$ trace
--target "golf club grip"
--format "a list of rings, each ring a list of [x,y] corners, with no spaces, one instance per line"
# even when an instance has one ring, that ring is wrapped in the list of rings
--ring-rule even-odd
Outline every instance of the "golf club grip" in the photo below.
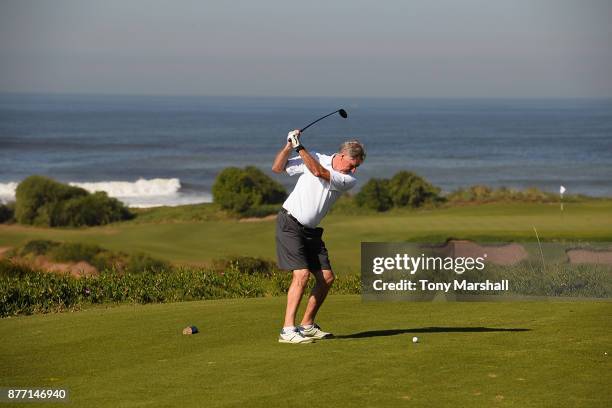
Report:
[[[340,111],[339,110],[332,112],[312,122],[303,128],[299,131],[302,132],[308,128],[309,127],[325,118],[334,114]]]

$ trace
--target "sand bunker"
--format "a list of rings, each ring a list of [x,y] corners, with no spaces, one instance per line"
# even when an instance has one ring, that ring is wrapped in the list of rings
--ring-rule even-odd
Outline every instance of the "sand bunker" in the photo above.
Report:
[[[471,241],[465,240],[449,240],[443,246],[435,247],[429,247],[441,256],[450,257],[473,257],[471,258],[483,257],[486,253],[486,262],[499,265],[513,265],[527,259],[529,255],[523,246],[515,243],[499,245],[480,245]]]
[[[598,251],[593,250],[577,249],[566,250],[566,253],[570,263],[575,264],[591,264],[612,265],[612,251],[608,250]]]
[[[513,265],[529,258],[529,254],[521,244],[514,243],[499,245],[480,245],[474,242],[466,240],[450,240],[443,245],[435,247],[427,247],[441,256],[450,257],[481,257],[487,254],[485,262],[500,265]],[[612,265],[612,250],[570,249],[566,251],[567,257],[567,262],[574,264],[587,264]]]
[[[68,274],[76,278],[95,276],[99,274],[98,270],[92,265],[84,261],[68,263],[63,263],[51,261],[43,256],[38,256],[35,260],[16,257],[8,259],[12,262],[19,265],[23,265],[33,269],[51,273],[62,274]],[[0,259],[2,258],[3,254],[7,252],[7,248],[1,248],[5,250],[0,253]]]
[[[98,275],[98,272],[96,268],[87,262],[83,261],[72,263],[64,263],[52,262],[40,257],[34,262],[35,266],[45,271],[53,273],[63,274],[67,273],[76,278],[92,276]]]

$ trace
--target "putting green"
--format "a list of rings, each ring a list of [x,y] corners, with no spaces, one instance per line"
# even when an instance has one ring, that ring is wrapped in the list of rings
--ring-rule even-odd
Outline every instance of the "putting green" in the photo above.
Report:
[[[612,302],[525,303],[362,303],[358,296],[331,296],[320,315],[321,326],[337,333],[340,338],[304,345],[277,344],[276,339],[284,304],[283,298],[268,298],[95,308],[75,313],[30,316],[0,320],[1,357],[0,374],[3,386],[67,388],[73,406],[112,407],[211,407],[244,406],[255,407],[319,405],[349,407],[375,406],[458,407],[605,407],[612,403],[612,362],[610,354],[612,350]],[[202,333],[183,337],[181,329],[190,324],[198,325]],[[420,338],[418,345],[411,342],[413,335]]]

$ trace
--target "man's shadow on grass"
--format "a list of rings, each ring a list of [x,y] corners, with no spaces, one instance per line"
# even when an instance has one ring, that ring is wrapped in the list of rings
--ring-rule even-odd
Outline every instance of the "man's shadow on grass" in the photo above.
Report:
[[[425,327],[423,328],[397,329],[379,330],[367,331],[344,335],[337,335],[333,337],[336,339],[352,339],[359,338],[380,337],[391,336],[410,333],[461,333],[500,332],[524,332],[529,331],[532,329],[518,328],[499,328],[477,327]]]

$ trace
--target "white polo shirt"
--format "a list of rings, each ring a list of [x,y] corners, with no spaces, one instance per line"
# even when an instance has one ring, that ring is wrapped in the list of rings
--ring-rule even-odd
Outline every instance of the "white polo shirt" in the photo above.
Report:
[[[357,181],[354,176],[336,171],[332,167],[332,160],[335,155],[330,156],[314,152],[310,155],[330,172],[330,183],[310,173],[300,156],[290,158],[287,163],[285,169],[289,176],[300,175],[294,189],[284,203],[283,207],[303,225],[314,229],[321,221],[336,200],[345,192],[354,187]]]

